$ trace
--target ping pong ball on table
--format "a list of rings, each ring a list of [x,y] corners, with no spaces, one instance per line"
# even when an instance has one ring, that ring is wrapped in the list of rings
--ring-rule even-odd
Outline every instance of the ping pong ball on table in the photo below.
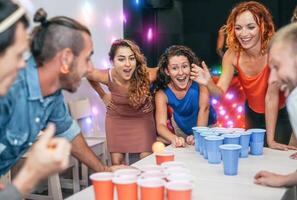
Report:
[[[156,142],[152,145],[152,150],[154,153],[158,153],[163,152],[163,151],[165,148],[165,147],[164,143],[158,141]]]

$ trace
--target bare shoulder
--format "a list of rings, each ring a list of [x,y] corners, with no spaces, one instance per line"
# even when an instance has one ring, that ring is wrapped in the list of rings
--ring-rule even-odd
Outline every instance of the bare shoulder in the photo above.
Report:
[[[155,95],[156,102],[159,101],[165,102],[163,101],[167,102],[167,98],[163,90],[158,90]]]
[[[236,61],[238,53],[230,49],[228,49],[225,53],[223,57],[223,66],[234,66],[236,65]]]

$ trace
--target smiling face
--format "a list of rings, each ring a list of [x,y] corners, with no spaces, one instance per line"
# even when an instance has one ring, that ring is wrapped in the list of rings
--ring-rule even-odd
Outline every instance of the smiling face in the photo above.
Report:
[[[287,97],[294,88],[297,87],[297,55],[294,55],[294,54],[290,46],[285,43],[287,42],[276,42],[271,48],[269,52],[269,66],[271,70],[270,76],[269,79],[269,83],[277,82],[280,86],[280,88],[284,93],[286,97]]]
[[[243,49],[248,50],[254,47],[261,47],[260,31],[259,27],[256,22],[254,17],[250,11],[245,11],[237,16],[236,18],[235,25],[235,35],[240,44]]]
[[[174,86],[175,88],[180,90],[184,90],[187,88],[190,78],[190,64],[188,58],[185,56],[181,55],[179,56],[173,56],[169,58],[169,62],[166,70],[165,71],[168,76],[170,76],[171,80],[171,82]]]
[[[121,46],[116,50],[115,55],[112,61],[114,68],[117,73],[120,77],[122,79],[125,81],[129,81],[131,78],[136,68],[136,63],[137,65],[135,54],[129,47]]]
[[[22,23],[18,23],[16,27],[15,36],[15,40],[13,44],[6,49],[4,53],[0,55],[0,96],[2,96],[6,94],[16,77],[19,70],[25,67],[25,62],[23,54],[25,53],[28,47],[28,36],[26,30],[26,29]]]

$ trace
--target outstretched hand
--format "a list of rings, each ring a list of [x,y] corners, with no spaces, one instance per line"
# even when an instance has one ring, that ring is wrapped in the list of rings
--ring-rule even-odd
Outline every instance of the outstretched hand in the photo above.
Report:
[[[211,79],[211,75],[209,71],[207,66],[203,60],[202,65],[202,67],[197,66],[199,65],[194,64],[190,65],[192,66],[191,71],[190,78],[198,83],[202,85],[207,86],[207,85]]]
[[[271,172],[265,171],[261,171],[257,173],[254,178],[254,182],[257,184],[268,186],[275,187],[281,187],[285,186],[285,182],[286,176],[277,174]]]

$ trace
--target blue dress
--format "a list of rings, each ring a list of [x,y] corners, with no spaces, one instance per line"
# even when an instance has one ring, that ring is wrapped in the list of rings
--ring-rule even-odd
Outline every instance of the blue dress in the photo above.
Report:
[[[168,104],[173,110],[173,116],[175,121],[178,126],[185,134],[190,135],[192,134],[192,127],[197,126],[197,121],[199,109],[199,87],[198,83],[194,82],[192,82],[192,83],[186,94],[183,99],[178,99],[173,92],[169,87],[163,90],[166,95],[168,100]],[[216,113],[213,107],[210,104],[208,125],[212,125],[212,124],[216,123]]]

